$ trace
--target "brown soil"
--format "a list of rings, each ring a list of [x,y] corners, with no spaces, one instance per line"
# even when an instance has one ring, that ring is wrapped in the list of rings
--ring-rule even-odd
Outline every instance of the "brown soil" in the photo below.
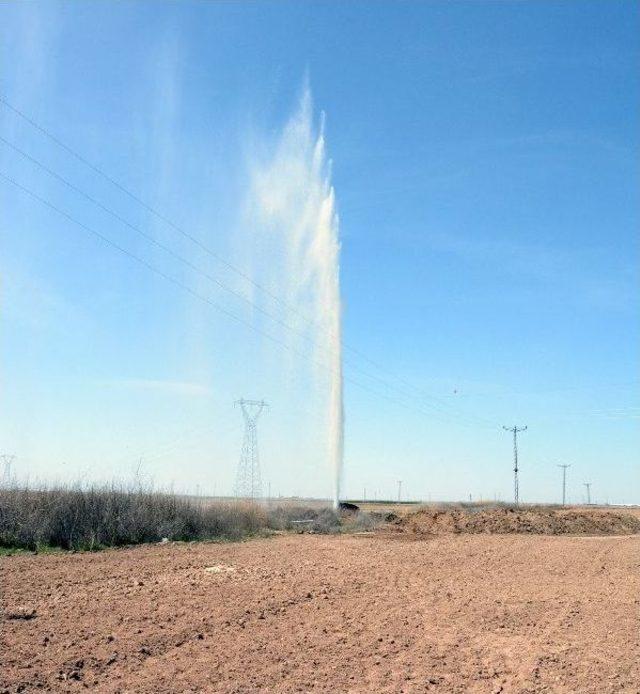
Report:
[[[424,508],[398,519],[393,530],[418,534],[463,533],[516,534],[520,533],[554,535],[623,535],[640,533],[640,516],[632,511],[626,512],[616,512],[606,509],[575,508],[523,507],[525,508],[455,509],[436,510]]]
[[[102,692],[554,692],[569,693],[640,692],[640,538],[446,534],[425,538],[407,533],[390,536],[340,536],[288,535],[236,544],[168,544],[86,554],[6,557],[0,563],[4,607],[1,635],[0,691],[80,691],[87,688]]]

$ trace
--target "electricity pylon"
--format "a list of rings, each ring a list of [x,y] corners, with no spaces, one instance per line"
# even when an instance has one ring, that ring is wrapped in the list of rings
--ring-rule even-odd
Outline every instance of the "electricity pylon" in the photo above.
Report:
[[[16,456],[9,454],[2,454],[0,457],[0,462],[2,463],[3,471],[2,478],[0,482],[4,483],[8,486],[12,483],[12,465],[15,460]]]
[[[514,457],[514,499],[516,507],[519,503],[519,488],[518,471],[519,473],[518,464],[517,437],[517,433],[523,432],[527,430],[527,426],[518,428],[517,426],[511,427],[503,426],[504,429],[513,433]]]
[[[263,401],[257,401],[241,399],[233,403],[241,407],[245,425],[245,431],[237,473],[235,491],[235,495],[240,498],[257,499],[262,497],[262,486],[259,459],[257,435],[257,421],[263,410],[268,405]]]
[[[562,493],[562,506],[566,506],[566,472],[567,468],[571,466],[570,464],[558,464],[557,466],[563,469]]]

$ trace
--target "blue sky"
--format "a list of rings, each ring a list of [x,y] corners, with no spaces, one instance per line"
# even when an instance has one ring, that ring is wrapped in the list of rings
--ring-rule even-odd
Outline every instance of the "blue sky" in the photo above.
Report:
[[[245,216],[251,161],[276,142],[308,79],[318,117],[323,111],[340,221],[345,342],[350,346],[346,388],[345,494],[391,496],[400,478],[408,496],[439,499],[511,497],[511,441],[501,425],[529,425],[521,440],[521,496],[526,500],[555,501],[560,493],[560,462],[570,463],[569,496],[579,502],[587,480],[598,500],[640,503],[639,303],[639,13],[637,2],[377,2],[15,3],[0,6],[0,92],[10,103],[235,266],[252,272],[260,243]],[[16,455],[15,472],[33,479],[57,480],[130,478],[138,467],[159,485],[230,493],[241,442],[241,419],[232,402],[239,397],[264,398],[272,405],[259,424],[265,477],[280,494],[329,494],[330,484],[314,395],[322,384],[257,334],[173,286],[2,179],[0,186],[2,312],[0,449]],[[232,289],[264,302],[251,287],[1,104],[0,135]],[[0,172],[256,327],[279,333],[237,298],[202,279],[0,141]]]

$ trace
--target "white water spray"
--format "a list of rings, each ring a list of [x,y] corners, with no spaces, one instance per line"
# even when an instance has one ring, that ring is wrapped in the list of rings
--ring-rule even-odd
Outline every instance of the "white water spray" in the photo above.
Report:
[[[329,392],[326,396],[328,449],[332,471],[334,508],[339,505],[344,435],[341,305],[339,267],[339,225],[331,179],[331,163],[326,157],[323,119],[317,129],[314,125],[310,90],[305,88],[297,111],[287,123],[266,160],[254,167],[252,213],[284,251],[286,265],[276,282],[285,293],[287,305],[295,310],[287,312],[287,322],[304,328],[314,346],[313,358],[329,377]]]

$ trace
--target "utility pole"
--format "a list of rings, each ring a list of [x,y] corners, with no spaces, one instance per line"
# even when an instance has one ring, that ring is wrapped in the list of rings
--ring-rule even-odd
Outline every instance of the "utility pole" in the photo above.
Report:
[[[241,399],[233,404],[240,405],[245,423],[245,432],[237,474],[235,492],[236,497],[254,500],[262,497],[262,486],[259,459],[257,435],[257,421],[264,408],[268,406],[266,402]]]
[[[402,480],[398,480],[398,501],[400,504],[401,500],[401,496]]]
[[[567,468],[571,466],[570,464],[557,464],[558,467],[562,468],[563,472],[562,487],[562,506],[566,506],[566,472]]]
[[[591,483],[583,483],[586,488],[587,494],[587,505],[590,505],[591,503],[591,495],[590,493]]]
[[[520,428],[516,426],[512,427],[503,426],[503,430],[509,431],[513,433],[514,464],[514,497],[515,505],[518,506],[519,502],[518,458],[517,443],[517,434],[527,430],[527,426],[521,427]]]

